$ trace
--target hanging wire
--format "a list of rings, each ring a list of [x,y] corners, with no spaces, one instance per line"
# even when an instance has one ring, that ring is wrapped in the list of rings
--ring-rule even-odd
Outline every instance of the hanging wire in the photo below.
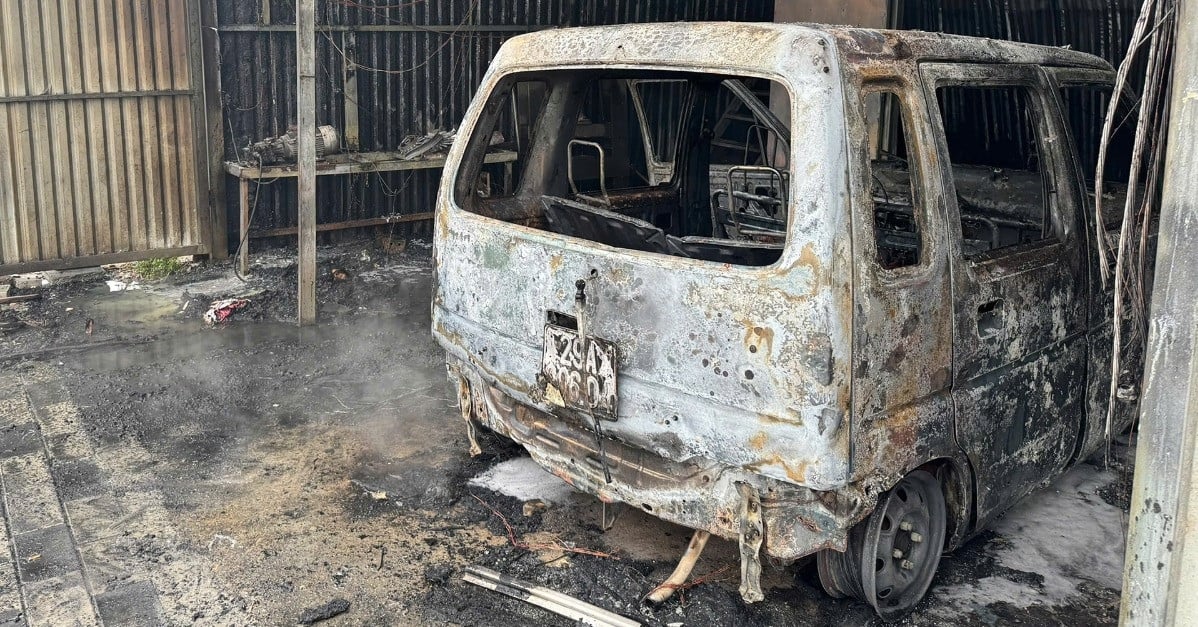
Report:
[[[1115,86],[1105,119],[1096,172],[1094,215],[1100,274],[1105,288],[1113,277],[1112,353],[1104,432],[1106,462],[1110,463],[1115,413],[1125,361],[1125,344],[1138,351],[1146,334],[1147,300],[1144,283],[1146,271],[1150,266],[1149,241],[1155,205],[1158,201],[1169,112],[1171,58],[1176,30],[1176,0],[1144,0],[1136,23],[1129,49],[1117,72]],[[1135,137],[1122,220],[1117,236],[1108,233],[1105,227],[1103,204],[1104,188],[1103,177],[1115,124],[1116,104],[1126,86],[1133,67],[1139,63],[1143,54],[1145,63],[1143,90],[1139,103]],[[1115,259],[1113,272],[1109,261],[1112,253]]]

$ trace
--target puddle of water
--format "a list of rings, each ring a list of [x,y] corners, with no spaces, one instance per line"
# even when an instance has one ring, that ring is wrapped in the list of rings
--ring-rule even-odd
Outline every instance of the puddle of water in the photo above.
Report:
[[[152,294],[141,290],[111,291],[107,285],[102,284],[62,303],[64,307],[70,307],[86,313],[98,323],[111,327],[127,324],[146,325],[159,325],[165,322],[174,322],[173,317],[182,306],[176,301]]]

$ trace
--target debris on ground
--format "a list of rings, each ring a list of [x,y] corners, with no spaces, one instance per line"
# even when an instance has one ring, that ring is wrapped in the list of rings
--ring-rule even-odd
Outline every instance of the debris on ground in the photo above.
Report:
[[[330,619],[346,612],[350,609],[350,604],[348,600],[338,598],[318,607],[305,610],[298,619],[298,623],[306,626]]]
[[[425,156],[444,152],[451,145],[456,134],[456,130],[447,131],[438,129],[423,135],[408,135],[402,139],[399,148],[399,159],[404,160],[414,160]]]
[[[226,299],[213,302],[208,311],[205,313],[203,318],[206,324],[213,326],[224,322],[230,318],[236,310],[245,308],[250,302],[244,299]]]
[[[333,268],[330,273],[332,278],[337,281],[342,281],[346,280],[350,278],[348,273],[344,270],[340,268]]]
[[[108,280],[106,282],[111,292],[120,292],[125,291],[140,290],[141,288],[140,284],[136,281],[132,281],[128,282],[116,280]]]
[[[15,331],[19,329],[23,326],[23,322],[16,316],[15,312],[8,310],[2,310],[0,313],[0,333],[5,333]]]
[[[362,481],[355,479],[351,479],[350,483],[359,488],[367,496],[373,501],[385,501],[388,499],[388,495],[387,491],[378,488],[364,483]]]
[[[583,624],[589,625],[623,627],[638,627],[641,623],[553,590],[504,575],[498,572],[479,566],[472,566],[467,568],[463,577],[465,581],[538,606]]]
[[[0,304],[9,304],[42,299],[41,293],[35,293],[33,294],[17,295],[0,297]]]
[[[452,566],[445,564],[434,564],[426,567],[424,574],[426,581],[436,584],[442,585],[448,582],[453,572]]]
[[[18,275],[12,278],[12,283],[13,287],[19,290],[37,289],[50,284],[49,280],[38,274],[32,274],[28,275]]]
[[[546,510],[548,506],[542,499],[535,499],[523,503],[522,510],[524,516],[529,517],[539,512],[542,512]]]

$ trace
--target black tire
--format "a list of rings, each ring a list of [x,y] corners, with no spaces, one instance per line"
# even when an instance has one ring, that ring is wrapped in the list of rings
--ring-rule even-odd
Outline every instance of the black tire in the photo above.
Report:
[[[823,550],[816,556],[821,587],[833,598],[852,597],[869,603],[884,620],[895,620],[909,614],[925,595],[938,567],[946,532],[946,507],[941,487],[935,476],[917,469],[906,476],[890,490],[879,497],[878,504],[868,518],[850,531],[845,553]]]

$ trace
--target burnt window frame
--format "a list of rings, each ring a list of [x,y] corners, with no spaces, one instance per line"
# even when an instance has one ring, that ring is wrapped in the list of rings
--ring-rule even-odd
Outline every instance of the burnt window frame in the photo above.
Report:
[[[868,216],[868,251],[872,268],[878,276],[891,282],[910,277],[921,276],[933,266],[939,247],[935,244],[936,232],[931,213],[934,209],[928,193],[929,186],[924,175],[926,167],[923,148],[925,141],[917,125],[915,111],[919,103],[919,92],[910,82],[898,77],[869,79],[859,86],[856,114],[862,127],[864,142],[859,148],[862,171],[859,199]],[[919,239],[919,258],[915,264],[887,268],[880,261],[877,240],[876,206],[872,192],[873,177],[872,140],[867,100],[870,95],[892,93],[898,102],[904,142],[907,148],[906,160],[910,178],[912,211]]]
[[[1063,259],[1066,247],[1073,245],[1078,231],[1077,217],[1068,205],[1062,203],[1061,194],[1075,191],[1067,179],[1078,175],[1073,161],[1072,150],[1066,150],[1059,134],[1067,132],[1059,108],[1059,96],[1053,91],[1056,87],[1043,67],[1035,64],[994,64],[959,62],[926,62],[919,65],[936,148],[944,165],[941,176],[950,226],[950,238],[959,258],[973,268],[1013,259],[1036,257],[1051,262]],[[1044,197],[1053,232],[1056,236],[986,251],[974,256],[966,256],[964,248],[965,239],[961,221],[961,210],[942,112],[939,105],[938,92],[942,87],[989,88],[1022,88],[1027,90],[1035,110],[1030,118],[1036,133],[1038,156],[1044,176]]]
[[[554,99],[553,74],[573,72],[600,72],[616,70],[625,72],[669,75],[684,74],[703,74],[723,80],[751,78],[768,81],[773,87],[781,87],[786,97],[788,118],[800,118],[798,86],[789,74],[750,67],[702,67],[634,64],[609,67],[590,64],[567,64],[550,66],[535,65],[516,67],[493,75],[476,90],[475,99],[459,127],[459,132],[468,128],[470,136],[456,157],[452,154],[445,168],[452,171],[451,178],[442,188],[450,211],[456,214],[466,214],[472,219],[501,222],[518,231],[542,235],[553,232],[529,224],[521,220],[504,219],[478,210],[474,204],[474,184],[483,169],[487,145],[478,128],[493,127],[501,113],[499,109],[507,105],[512,87],[521,81],[543,81],[551,85],[533,133],[535,137],[546,120],[545,111]],[[624,254],[639,256],[646,255],[669,259],[676,263],[706,267],[716,264],[745,276],[763,276],[791,264],[800,253],[792,244],[796,236],[794,226],[800,209],[794,193],[788,195],[786,203],[786,227],[781,255],[771,263],[763,265],[738,264],[625,248],[616,248]],[[786,172],[793,178],[797,151],[798,126],[781,123],[787,132]],[[529,184],[526,174],[513,182],[514,194],[504,199],[511,200],[527,196]],[[763,102],[764,109],[780,121],[772,111],[772,102]],[[680,180],[673,176],[668,186],[677,186]],[[734,244],[740,240],[727,239]]]
[[[1117,74],[1112,70],[1105,70],[1074,68],[1049,68],[1048,73],[1054,89],[1058,94],[1069,88],[1110,89],[1113,98]],[[1072,126],[1066,118],[1065,131],[1072,150],[1079,189],[1083,191],[1083,199],[1086,210],[1084,214],[1088,224],[1093,218],[1093,208],[1090,202],[1090,193],[1094,191],[1091,182],[1086,177],[1086,173],[1098,164],[1087,164],[1082,161],[1082,156],[1078,148],[1077,138],[1072,136]],[[1122,207],[1114,220],[1105,221],[1103,228],[1109,231],[1119,229],[1122,223]],[[1138,110],[1139,102],[1133,100],[1135,95],[1125,88],[1118,100],[1127,100],[1133,112]],[[1126,122],[1134,124],[1134,120]]]

